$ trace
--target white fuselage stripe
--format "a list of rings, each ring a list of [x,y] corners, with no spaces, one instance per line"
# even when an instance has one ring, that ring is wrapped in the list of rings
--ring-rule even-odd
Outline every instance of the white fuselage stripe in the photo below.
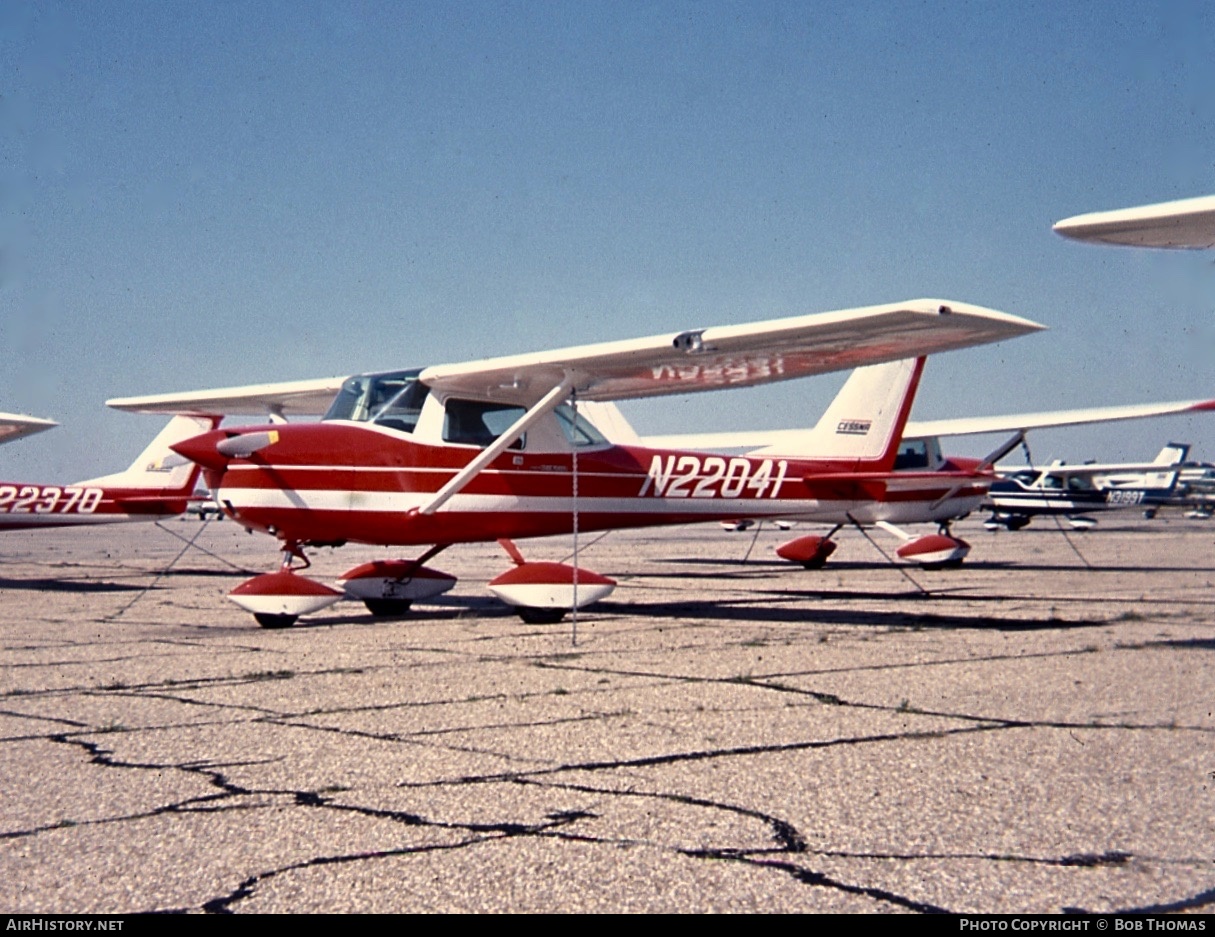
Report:
[[[723,517],[835,518],[851,512],[858,519],[933,519],[976,508],[981,496],[952,497],[930,511],[925,501],[881,502],[866,500],[765,499],[600,497],[579,497],[577,507],[580,512],[626,515],[701,515],[713,519]],[[405,514],[426,502],[432,496],[426,493],[406,493],[335,490],[294,490],[223,488],[217,493],[220,503],[229,502],[237,509],[293,509]],[[448,513],[571,513],[570,497],[490,495],[460,493],[437,513]]]

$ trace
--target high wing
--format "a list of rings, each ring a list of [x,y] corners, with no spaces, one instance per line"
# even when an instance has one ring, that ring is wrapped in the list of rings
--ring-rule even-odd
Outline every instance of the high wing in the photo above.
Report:
[[[531,407],[562,385],[576,392],[579,400],[604,401],[749,386],[977,345],[1041,330],[1043,326],[1022,318],[965,303],[928,299],[705,329],[425,368],[418,379],[440,394],[509,402]],[[108,400],[110,407],[141,412],[200,414],[314,413],[321,398],[335,395],[343,382],[341,378]]]
[[[986,343],[1038,330],[1044,327],[1025,319],[964,303],[927,299],[902,303],[687,331],[632,340],[612,342],[428,368],[421,372],[420,380],[439,392],[491,399],[506,399],[523,404],[534,402],[566,378],[571,378],[580,400],[607,401],[758,385]]]
[[[1123,473],[1152,473],[1170,472],[1178,468],[1183,463],[1166,464],[1143,462],[1145,463],[1083,463],[1071,464],[1061,463],[1046,465],[1028,466],[1024,465],[996,466],[996,472],[1000,475],[1009,475],[1031,473],[1048,473],[1052,475],[1064,477],[1078,477],[1108,475],[1116,472]]]
[[[221,415],[270,416],[280,417],[324,415],[347,376],[329,378],[238,386],[190,392],[111,399],[106,404],[112,408],[133,412],[198,416]]]
[[[918,439],[942,436],[977,435],[989,433],[1023,432],[1029,430],[1201,412],[1215,412],[1215,400],[1191,400],[1156,404],[1129,405],[984,417],[962,418],[922,421],[908,420],[902,439]],[[807,432],[804,428],[766,431],[742,431],[654,436],[643,436],[643,444],[659,448],[716,449],[749,449],[768,448],[794,451]]]
[[[0,413],[0,444],[14,441],[20,438],[38,433],[55,427],[59,424],[54,421],[16,414]]]
[[[1052,227],[1054,231],[1066,237],[1083,241],[1121,245],[1162,248],[1203,249],[1215,246],[1215,195],[1102,212],[1083,214],[1061,220]]]

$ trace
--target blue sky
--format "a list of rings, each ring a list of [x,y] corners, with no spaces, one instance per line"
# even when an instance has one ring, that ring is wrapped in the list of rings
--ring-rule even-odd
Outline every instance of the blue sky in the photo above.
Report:
[[[0,7],[4,213],[0,222],[0,409],[57,418],[62,429],[0,449],[0,476],[45,481],[91,476],[126,465],[158,428],[158,419],[106,411],[108,397],[421,365],[928,296],[979,303],[1045,322],[1051,332],[931,361],[914,415],[923,419],[1215,395],[1215,270],[1210,252],[1148,252],[1072,244],[1049,231],[1066,215],[1215,192],[1215,6],[1198,3],[632,3],[58,4],[40,1]],[[643,433],[811,425],[843,379],[827,377],[758,390],[629,404],[625,411]],[[1132,424],[1031,438],[1036,457],[1146,459],[1168,438],[1194,442],[1196,456],[1215,460],[1215,418]],[[955,451],[986,451],[986,441],[957,443]]]

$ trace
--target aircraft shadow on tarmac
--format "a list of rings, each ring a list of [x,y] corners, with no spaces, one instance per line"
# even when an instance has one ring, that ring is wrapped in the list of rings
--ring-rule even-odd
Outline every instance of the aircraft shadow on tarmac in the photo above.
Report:
[[[48,578],[28,579],[18,579],[0,578],[0,590],[75,593],[104,593],[137,592],[145,589],[147,584],[134,584],[92,580]]]
[[[681,618],[756,624],[815,624],[907,629],[976,629],[1008,631],[1054,630],[1106,626],[1106,620],[1070,619],[1053,616],[1044,618],[1002,619],[980,614],[950,614],[897,610],[784,607],[772,601],[772,597],[757,598],[754,605],[746,602],[726,603],[720,600],[638,604],[599,603],[590,609],[596,613],[613,613],[634,617]],[[886,602],[897,599],[918,600],[924,597],[922,593],[908,592],[901,594],[872,594]],[[780,597],[789,600],[801,600],[818,594],[784,592]],[[840,598],[839,593],[823,593],[823,597]],[[864,593],[847,593],[846,598],[861,597]],[[942,598],[933,594],[932,599]]]
[[[396,615],[379,616],[366,613],[350,613],[345,615],[300,619],[291,630],[299,630],[311,627],[327,627],[341,625],[362,625],[397,624],[406,626],[412,623],[493,619],[497,618],[518,621],[514,610],[492,597],[458,596],[441,603],[427,604],[420,608],[416,607]],[[352,609],[357,604],[351,603]]]
[[[941,594],[906,593],[784,593],[758,594],[755,599],[724,602],[720,600],[656,602],[599,602],[580,612],[580,618],[586,621],[601,621],[605,618],[690,619],[738,624],[850,625],[880,629],[979,629],[1017,632],[1039,630],[1054,630],[1106,626],[1107,620],[1069,619],[1053,615],[1047,618],[1002,619],[980,614],[950,614],[903,609],[889,610],[789,607],[784,603],[818,597],[835,598],[872,598],[880,601],[935,599],[944,598]],[[430,606],[409,611],[398,617],[378,617],[363,613],[300,620],[293,629],[390,624],[407,626],[411,623],[468,620],[502,620],[519,625],[513,610],[491,598],[461,597],[448,608]],[[559,630],[571,626],[568,616],[563,622],[545,627]]]
[[[657,564],[698,566],[711,566],[718,569],[718,573],[675,572],[646,572],[645,576],[686,578],[705,577],[721,578],[733,575],[745,577],[745,573],[720,573],[720,567],[736,567],[756,573],[780,570],[796,574],[798,570],[795,565],[785,561],[717,559],[708,559],[700,557],[656,559]],[[1030,563],[1022,561],[991,561],[966,559],[964,570],[985,571],[1023,570],[1029,572],[1073,572],[1084,567],[1078,560],[1061,563]],[[928,572],[948,575],[952,570],[924,570],[917,566],[904,563],[897,564],[880,561],[837,561],[833,559],[821,570],[804,570],[807,575],[837,571],[874,571],[886,569],[905,569],[914,573]],[[1099,565],[1090,567],[1093,573],[1120,573],[1152,572],[1167,573],[1215,572],[1215,567],[1191,566],[1129,566]]]
[[[1150,646],[1183,649],[1206,650],[1215,651],[1215,639],[1190,638],[1192,639],[1172,639],[1149,642]]]
[[[171,585],[164,580],[189,577],[210,578],[233,578],[251,572],[246,570],[217,570],[213,568],[195,568],[179,567],[164,571],[152,569],[135,569],[129,567],[108,575],[119,575],[137,582],[119,582],[107,579],[83,578],[83,574],[75,573],[82,578],[61,577],[55,578],[43,577],[28,579],[0,577],[0,590],[72,593],[100,593],[138,591],[167,588]],[[157,581],[149,585],[153,578]]]

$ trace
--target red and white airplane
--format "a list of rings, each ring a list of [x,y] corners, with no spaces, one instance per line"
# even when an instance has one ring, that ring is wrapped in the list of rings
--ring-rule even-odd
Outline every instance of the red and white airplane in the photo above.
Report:
[[[216,417],[175,416],[125,471],[66,485],[11,482],[0,482],[0,531],[135,521],[153,521],[178,515],[186,510],[199,475],[199,468],[172,450],[173,445],[218,425]],[[54,427],[55,422],[8,414],[0,414],[0,443]]]
[[[430,547],[416,559],[390,559],[355,567],[340,578],[345,594],[364,601],[373,613],[391,614],[451,588],[456,580],[423,564],[454,543],[499,540],[517,565],[489,585],[527,621],[552,621],[611,592],[614,581],[576,566],[526,561],[509,539],[744,517],[777,517],[909,521],[953,517],[978,505],[994,478],[990,465],[973,459],[946,462],[918,471],[895,471],[897,449],[926,354],[995,341],[1041,329],[1029,320],[958,302],[917,301],[404,371],[108,401],[116,409],[197,415],[271,413],[271,424],[207,432],[172,447],[203,467],[209,488],[236,522],[279,538],[284,548],[282,568],[240,584],[229,596],[267,627],[283,627],[342,598],[344,593],[301,576],[305,547],[347,543]],[[598,402],[753,385],[859,367],[800,452],[727,456],[611,442],[580,409]],[[333,401],[321,423],[283,423],[288,415],[315,412],[326,397]],[[957,545],[923,537],[925,550],[955,549]]]

